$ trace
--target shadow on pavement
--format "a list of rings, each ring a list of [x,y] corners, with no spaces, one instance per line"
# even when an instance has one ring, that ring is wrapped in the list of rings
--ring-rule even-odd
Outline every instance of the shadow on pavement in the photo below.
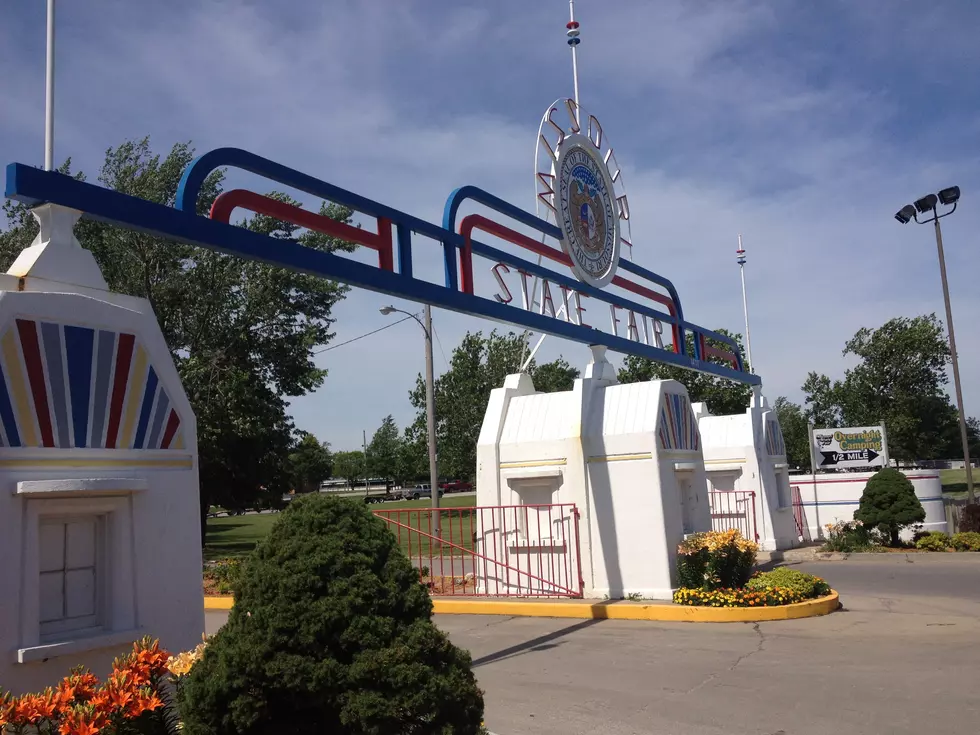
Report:
[[[520,655],[528,651],[545,650],[556,647],[561,644],[561,640],[555,644],[556,640],[597,624],[603,621],[597,619],[589,619],[566,627],[481,657],[472,661],[473,668]]]

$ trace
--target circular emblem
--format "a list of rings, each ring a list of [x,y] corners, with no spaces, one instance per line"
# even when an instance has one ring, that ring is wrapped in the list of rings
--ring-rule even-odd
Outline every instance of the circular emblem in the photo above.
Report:
[[[561,246],[572,262],[573,271],[579,280],[598,288],[608,285],[614,277],[620,254],[620,224],[613,193],[613,181],[593,142],[585,135],[578,133],[563,137],[555,167],[557,223],[561,232]]]

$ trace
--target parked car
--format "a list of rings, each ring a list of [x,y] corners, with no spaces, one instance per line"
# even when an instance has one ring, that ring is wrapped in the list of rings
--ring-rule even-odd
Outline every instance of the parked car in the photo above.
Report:
[[[454,480],[441,483],[439,487],[444,492],[448,493],[472,491],[473,488],[472,483],[458,480]]]
[[[405,491],[406,496],[412,499],[417,500],[423,498],[431,498],[432,494],[431,485],[427,484],[421,484],[423,485],[418,485],[413,489]],[[438,491],[440,499],[444,494],[444,490],[440,489]]]

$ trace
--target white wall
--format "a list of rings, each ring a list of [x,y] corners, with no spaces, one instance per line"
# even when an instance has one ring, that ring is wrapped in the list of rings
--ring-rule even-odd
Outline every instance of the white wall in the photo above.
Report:
[[[713,496],[721,510],[743,512],[743,518],[716,518],[714,525],[717,530],[737,525],[745,533],[746,527],[752,527],[762,550],[788,549],[798,544],[799,538],[793,517],[785,449],[777,417],[761,395],[756,394],[745,413],[725,416],[712,416],[704,404],[696,404],[695,412],[703,439],[708,490],[731,490],[755,493],[753,518],[747,511],[748,496]],[[780,482],[784,483],[781,493]]]
[[[42,234],[15,264],[20,278],[0,277],[0,511],[0,682],[17,694],[54,684],[78,664],[105,676],[112,660],[145,634],[160,639],[163,646],[175,652],[195,646],[204,628],[196,427],[194,417],[148,302],[107,292],[89,253],[71,240],[71,213],[59,226],[70,241],[50,240],[50,222],[42,224]],[[98,517],[103,547],[95,570],[97,625],[83,632],[57,633],[41,626],[40,604],[51,596],[41,591],[42,547],[38,529],[43,520]],[[131,335],[133,349],[127,372],[122,358]],[[70,565],[72,552],[69,546],[64,559]],[[110,430],[113,414],[119,419]]]
[[[874,473],[855,473],[843,472],[818,474],[815,481],[813,475],[792,475],[790,479],[791,485],[799,488],[808,525],[813,540],[826,537],[826,525],[840,521],[850,521],[858,507],[865,486]],[[942,485],[938,472],[926,470],[905,473],[912,483],[916,493],[926,513],[926,519],[923,525],[924,530],[948,531],[942,496]],[[907,532],[902,535],[908,539],[912,533]]]
[[[617,598],[632,594],[655,599],[671,599],[676,548],[686,532],[709,530],[710,523],[700,437],[684,386],[674,381],[656,381],[618,386],[611,366],[600,351],[570,392],[537,395],[528,375],[509,375],[502,388],[492,391],[477,447],[477,506],[518,506],[530,503],[574,503],[582,519],[577,525],[584,596]],[[561,570],[576,567],[572,522],[565,524],[535,551],[546,555],[528,555],[512,537],[519,537],[504,519],[480,520],[478,513],[478,550],[500,563],[488,574],[477,568],[482,590],[494,594],[527,592],[513,584],[515,573],[552,578],[578,585]],[[681,486],[687,487],[686,518],[681,496]]]

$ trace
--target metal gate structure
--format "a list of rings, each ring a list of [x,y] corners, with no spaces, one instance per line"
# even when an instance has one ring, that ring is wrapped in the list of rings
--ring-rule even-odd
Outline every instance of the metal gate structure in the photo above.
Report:
[[[582,598],[583,586],[580,541],[580,513],[574,504],[482,506],[457,508],[403,508],[395,510],[377,509],[372,512],[386,522],[432,594],[498,597]],[[439,512],[439,529],[433,524],[434,512]]]
[[[709,503],[711,511],[712,531],[722,531],[733,529],[738,530],[744,538],[755,541],[759,540],[756,517],[756,491],[726,490],[714,490],[709,492]]]
[[[797,533],[800,541],[804,543],[812,543],[812,538],[808,524],[801,496],[800,490],[798,486],[792,486],[792,506]]]

